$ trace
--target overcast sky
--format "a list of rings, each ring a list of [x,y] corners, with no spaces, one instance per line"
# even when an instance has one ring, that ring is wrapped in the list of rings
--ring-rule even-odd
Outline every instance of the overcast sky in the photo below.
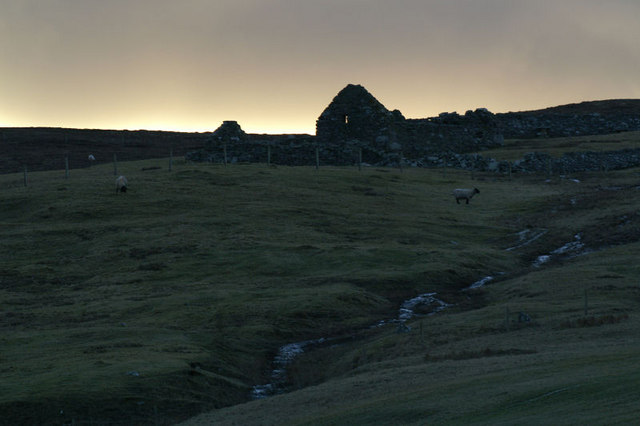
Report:
[[[46,126],[113,129],[215,130],[223,120],[237,120],[245,131],[256,133],[315,133],[315,121],[337,92],[350,83],[361,84],[389,109],[398,109],[408,118],[424,118],[447,112],[485,107],[494,112],[520,111],[588,100],[640,97],[640,0],[145,0],[0,0],[0,126]]]

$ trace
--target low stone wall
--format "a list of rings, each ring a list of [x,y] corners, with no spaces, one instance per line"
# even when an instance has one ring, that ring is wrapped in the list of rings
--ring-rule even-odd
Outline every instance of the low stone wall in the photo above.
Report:
[[[457,154],[453,153],[427,157],[408,163],[411,165],[421,167],[448,167],[460,169],[504,174],[509,172],[510,168],[512,173],[545,173],[560,174],[595,171],[617,170],[635,167],[640,167],[640,149],[626,149],[617,151],[595,152],[569,152],[558,158],[553,158],[547,154],[535,152],[528,153],[521,159],[510,163],[506,161],[498,161],[489,157],[484,157],[479,154]]]
[[[552,158],[547,154],[534,152],[526,154],[523,159],[513,163],[513,171],[530,173],[533,172],[550,172],[554,174],[559,174],[592,171],[618,170],[640,166],[640,149],[626,149],[622,150],[601,152],[575,152],[565,153],[561,158]]]
[[[512,162],[497,160],[477,154],[447,152],[433,153],[428,150],[422,151],[382,151],[359,141],[348,141],[342,144],[319,144],[313,136],[305,135],[284,137],[267,135],[261,136],[249,135],[246,140],[233,142],[211,141],[207,143],[207,148],[190,152],[186,156],[186,160],[220,163],[225,162],[225,145],[226,147],[226,162],[231,163],[270,163],[275,165],[298,166],[315,166],[317,160],[319,165],[352,166],[358,165],[361,157],[362,164],[379,167],[400,167],[451,168],[501,174],[514,173],[548,173],[559,174],[591,171],[614,170],[636,167],[640,167],[640,149],[629,149],[601,152],[569,152],[558,158],[553,158],[547,154],[534,152],[526,154],[523,159]]]
[[[506,114],[495,114],[496,119],[505,138],[511,139],[518,138],[561,137],[607,134],[630,131],[640,131],[640,116],[623,114],[609,115],[596,113],[580,115],[576,114],[567,115],[561,114],[504,113]]]
[[[190,161],[201,161],[219,163],[270,163],[275,165],[298,166],[308,166],[317,164],[342,166],[349,165],[356,165],[361,161],[366,164],[381,166],[398,166],[401,156],[400,152],[388,152],[356,140],[347,141],[343,143],[328,143],[320,144],[311,136],[291,136],[287,137],[266,135],[262,136],[249,135],[245,140],[231,141],[224,141],[218,140],[207,142],[206,148],[187,153],[186,159]]]

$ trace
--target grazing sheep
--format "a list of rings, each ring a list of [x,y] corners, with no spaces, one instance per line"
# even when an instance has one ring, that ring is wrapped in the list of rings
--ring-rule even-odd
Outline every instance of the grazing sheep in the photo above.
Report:
[[[456,189],[452,192],[455,198],[457,203],[460,204],[458,200],[462,199],[466,200],[466,204],[469,204],[469,201],[475,194],[481,192],[476,188],[472,189]]]
[[[122,176],[120,176],[115,180],[116,186],[116,195],[119,191],[125,193],[127,190],[128,181],[127,181],[126,177]]]
[[[95,159],[94,155],[90,154],[89,153],[88,160],[91,161],[95,161]]]

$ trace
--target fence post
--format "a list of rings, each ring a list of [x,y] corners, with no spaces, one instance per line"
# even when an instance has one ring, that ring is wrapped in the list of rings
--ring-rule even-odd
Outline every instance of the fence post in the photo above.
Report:
[[[117,170],[117,157],[115,153],[113,155],[114,174],[116,177],[118,173]]]
[[[28,166],[24,165],[24,186],[27,187],[27,181],[28,183],[27,176],[27,167]]]
[[[227,164],[227,146],[226,141],[223,146],[224,156],[224,165],[226,168]]]
[[[68,156],[65,156],[65,179],[68,179],[69,177],[69,161]]]
[[[316,147],[315,152],[315,157],[316,163],[315,167],[317,171],[319,168],[319,149],[320,148]]]

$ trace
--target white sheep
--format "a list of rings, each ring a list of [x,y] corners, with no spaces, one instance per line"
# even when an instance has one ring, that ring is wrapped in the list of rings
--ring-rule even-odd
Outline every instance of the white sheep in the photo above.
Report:
[[[127,190],[128,181],[127,181],[126,177],[121,175],[115,180],[116,186],[116,195],[119,191],[125,193]]]
[[[458,200],[462,199],[466,200],[466,204],[469,204],[469,201],[475,194],[481,192],[476,188],[472,188],[474,189],[456,189],[452,192],[455,198],[457,203],[460,204]]]

